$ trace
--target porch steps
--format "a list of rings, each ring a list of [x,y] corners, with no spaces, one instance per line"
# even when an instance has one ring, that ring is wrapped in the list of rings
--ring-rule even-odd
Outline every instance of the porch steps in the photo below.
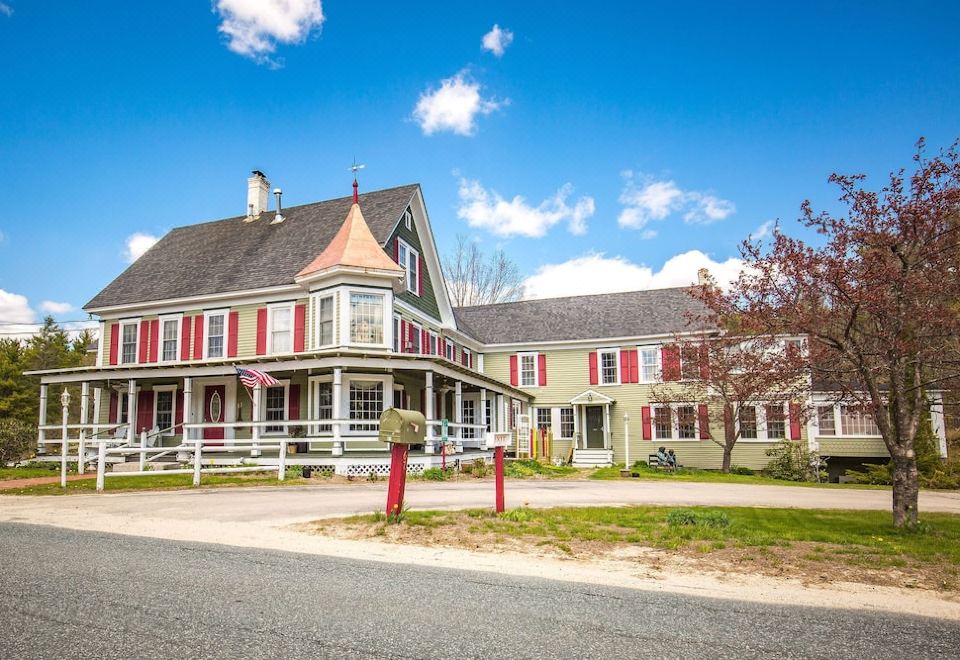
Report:
[[[613,465],[613,449],[574,449],[572,466],[583,468],[606,467]]]

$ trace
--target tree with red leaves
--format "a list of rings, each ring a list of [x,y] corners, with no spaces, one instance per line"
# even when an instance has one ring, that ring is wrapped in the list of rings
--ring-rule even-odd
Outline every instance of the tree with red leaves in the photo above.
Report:
[[[846,216],[815,212],[809,200],[803,203],[801,222],[823,237],[823,245],[812,245],[774,230],[770,246],[745,240],[741,249],[747,268],[727,292],[711,286],[693,289],[717,318],[735,322],[743,334],[770,337],[801,333],[809,338],[806,367],[815,380],[829,382],[836,397],[853,402],[872,415],[889,452],[893,468],[893,519],[895,527],[914,527],[918,520],[918,475],[914,440],[928,404],[925,393],[960,375],[960,161],[959,142],[934,157],[927,156],[923,139],[918,142],[911,173],[895,172],[878,192],[865,189],[863,175],[833,175],[828,179],[839,186]]]

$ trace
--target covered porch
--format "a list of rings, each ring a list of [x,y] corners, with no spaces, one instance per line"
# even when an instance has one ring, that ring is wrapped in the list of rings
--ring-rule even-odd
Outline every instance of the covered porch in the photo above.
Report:
[[[613,398],[593,389],[588,389],[570,400],[569,404],[574,408],[574,435],[573,466],[578,467],[603,467],[613,465],[613,456],[611,410],[615,402]]]

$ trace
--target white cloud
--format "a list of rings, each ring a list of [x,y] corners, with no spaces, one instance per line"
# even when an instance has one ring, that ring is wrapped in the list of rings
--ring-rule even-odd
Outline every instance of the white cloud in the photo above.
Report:
[[[770,235],[774,222],[773,220],[768,220],[756,228],[749,236],[749,240],[756,241],[764,238]]]
[[[227,46],[231,51],[253,59],[258,62],[277,66],[278,62],[269,56],[276,51],[277,44],[302,44],[314,30],[320,28],[325,19],[320,0],[215,0],[215,10],[222,19],[218,30],[228,38]]]
[[[683,220],[690,224],[707,224],[724,219],[736,211],[735,205],[731,201],[698,191],[684,191],[673,180],[658,180],[626,170],[622,173],[626,183],[618,201],[624,206],[618,217],[618,223],[625,228],[643,229],[652,221],[661,221],[678,212],[683,212]]]
[[[138,232],[128,237],[126,241],[125,253],[124,255],[128,263],[132,263],[150,249],[159,239],[158,237],[143,233]]]
[[[64,302],[58,302],[45,300],[40,303],[39,307],[40,311],[54,315],[65,314],[74,310],[75,308],[72,304]]]
[[[496,23],[491,30],[482,37],[482,48],[492,53],[497,57],[502,57],[507,47],[512,43],[514,35],[511,31],[500,28]]]
[[[696,283],[698,270],[706,267],[721,287],[728,287],[739,275],[743,268],[743,261],[734,257],[718,263],[698,249],[672,256],[658,272],[648,266],[634,263],[621,256],[608,257],[601,253],[591,253],[560,263],[541,266],[536,273],[525,280],[525,298],[531,299],[664,288],[690,285]]]
[[[449,78],[442,80],[439,88],[429,90],[421,94],[413,112],[413,117],[419,124],[424,134],[429,135],[439,132],[448,131],[460,135],[469,136],[474,134],[476,130],[475,120],[478,115],[487,115],[508,104],[509,100],[497,101],[493,99],[484,99],[480,94],[480,84],[468,78],[466,71],[462,71]]]
[[[13,9],[7,4],[3,2],[0,2],[0,14],[3,14],[9,17],[13,15]]]
[[[554,195],[535,206],[528,204],[524,197],[517,195],[508,201],[495,191],[485,189],[478,181],[461,178],[458,191],[460,203],[457,213],[460,218],[466,220],[471,227],[482,228],[500,236],[516,236],[541,237],[555,224],[566,221],[570,232],[574,234],[586,233],[586,220],[595,213],[595,203],[593,197],[581,196],[572,207],[566,201],[573,192],[573,186],[568,183],[560,187]]]
[[[36,328],[35,323],[35,314],[28,304],[28,300],[25,296],[0,289],[0,337],[28,337]]]

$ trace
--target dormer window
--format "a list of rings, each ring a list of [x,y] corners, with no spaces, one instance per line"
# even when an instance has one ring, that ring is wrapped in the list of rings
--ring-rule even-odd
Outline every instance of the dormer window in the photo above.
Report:
[[[402,240],[398,238],[397,242],[398,256],[397,262],[406,272],[405,282],[407,291],[416,295],[420,295],[420,256],[418,251]]]

